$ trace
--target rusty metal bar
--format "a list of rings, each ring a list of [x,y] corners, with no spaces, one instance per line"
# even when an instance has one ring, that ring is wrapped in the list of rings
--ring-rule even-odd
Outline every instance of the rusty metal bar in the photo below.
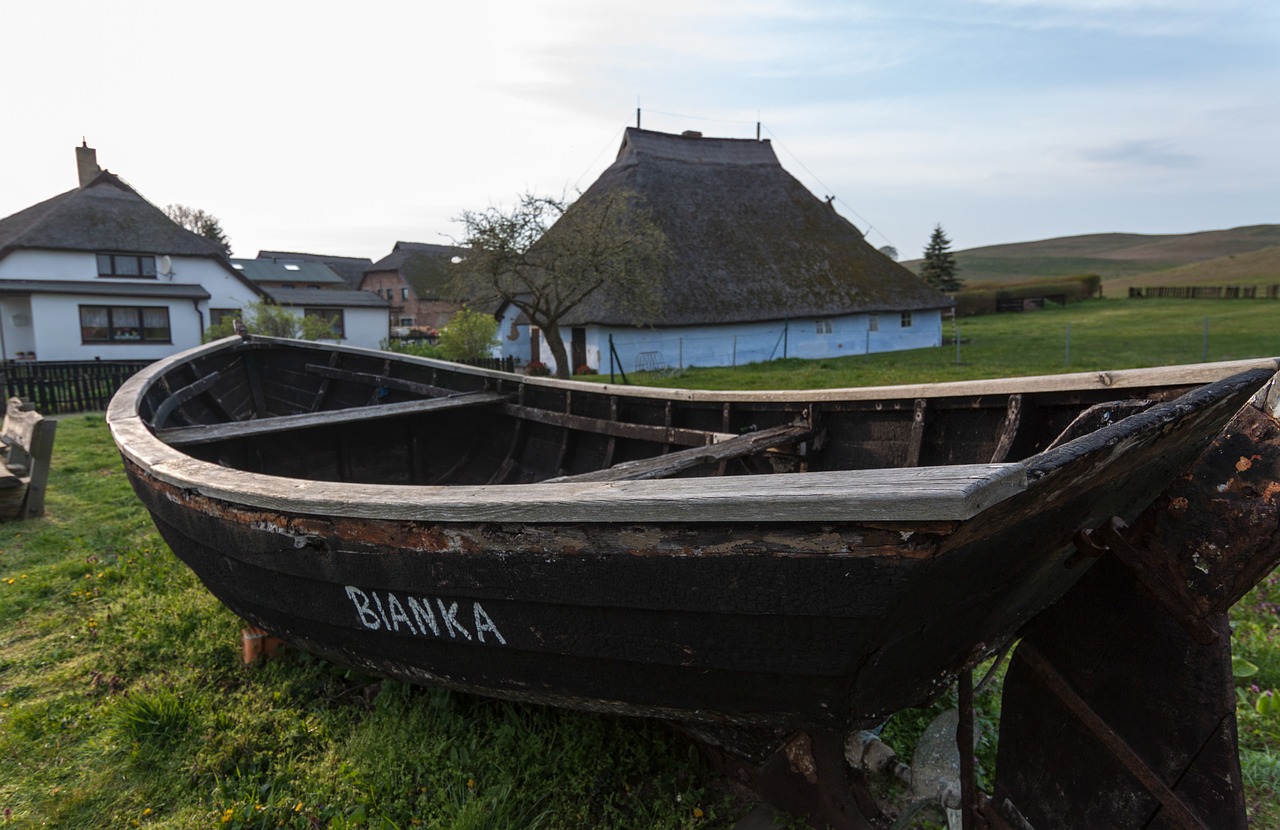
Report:
[[[1018,648],[1017,653],[1053,693],[1160,804],[1170,827],[1180,830],[1209,830],[1208,826],[1165,783],[1157,773],[1148,766],[1132,747],[1103,720],[1068,684],[1051,664],[1025,639]]]

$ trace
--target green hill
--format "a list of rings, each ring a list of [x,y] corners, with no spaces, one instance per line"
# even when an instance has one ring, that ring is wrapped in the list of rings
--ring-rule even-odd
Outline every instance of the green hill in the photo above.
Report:
[[[1280,282],[1280,225],[1271,224],[1185,234],[1157,235],[1117,233],[1093,234],[968,249],[953,252],[965,283],[1021,281],[1089,273],[1099,274],[1108,288],[1137,284],[1152,285],[1166,284],[1162,275],[1177,271],[1175,284],[1247,283]],[[902,263],[914,271],[918,269],[920,259]]]

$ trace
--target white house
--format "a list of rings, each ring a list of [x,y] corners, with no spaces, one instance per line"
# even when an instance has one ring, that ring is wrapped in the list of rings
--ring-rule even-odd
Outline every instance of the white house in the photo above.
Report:
[[[705,138],[694,132],[678,135],[627,128],[617,159],[580,198],[584,202],[618,192],[635,192],[667,237],[670,257],[661,281],[661,310],[642,326],[614,309],[624,307],[601,288],[559,322],[574,370],[583,365],[608,372],[611,343],[623,370],[661,366],[725,366],[788,357],[821,358],[941,345],[943,312],[954,302],[865,241],[860,231],[783,169],[767,140]],[[504,355],[554,364],[540,332],[507,306],[500,320]],[[554,225],[537,245],[554,247],[557,233]]]
[[[98,167],[92,147],[76,147],[80,186],[0,220],[0,360],[151,360],[200,344],[206,329],[256,301],[274,301],[272,295],[237,271],[217,244],[176,224],[119,177]],[[374,347],[386,336],[386,312],[384,303],[377,335],[363,321],[344,329],[343,340]],[[342,298],[352,302],[356,317],[365,314],[365,298],[333,297],[315,305],[316,312],[330,316]],[[290,302],[303,314],[312,305]]]

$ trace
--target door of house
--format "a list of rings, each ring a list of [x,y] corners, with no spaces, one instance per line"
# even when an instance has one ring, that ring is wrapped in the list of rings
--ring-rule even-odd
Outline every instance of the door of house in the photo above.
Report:
[[[571,371],[576,372],[580,367],[587,365],[586,336],[585,328],[577,327],[573,327],[571,333]]]

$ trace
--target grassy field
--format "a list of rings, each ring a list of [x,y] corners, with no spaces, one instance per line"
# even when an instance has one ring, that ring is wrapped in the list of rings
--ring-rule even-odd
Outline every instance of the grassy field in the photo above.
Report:
[[[747,797],[709,770],[685,741],[660,725],[503,703],[378,680],[287,650],[268,664],[246,668],[240,661],[240,625],[168,551],[131,493],[102,417],[78,414],[60,421],[45,518],[0,527],[0,826],[79,828],[439,828],[446,830],[549,828],[728,828],[753,805]],[[1203,316],[1211,316],[1211,359],[1280,353],[1267,303],[1166,303],[1141,306],[1160,320],[1138,325],[1125,304],[1106,302],[1061,311],[976,319],[963,324],[962,365],[954,366],[953,348],[808,365],[796,361],[739,369],[738,381],[699,369],[675,380],[683,384],[769,387],[893,382],[1057,371],[1064,324],[1073,323],[1073,370],[1198,360]],[[1233,610],[1235,652],[1241,659],[1237,690],[1247,796],[1256,827],[1280,827],[1280,716],[1270,704],[1280,686],[1280,577],[1273,575]],[[885,736],[905,756],[929,719],[952,701],[945,696],[936,706],[895,716]],[[990,781],[999,697],[993,692],[980,699],[982,776]]]
[[[636,383],[684,388],[729,389],[791,389],[849,387],[1117,369],[1280,355],[1280,303],[1272,301],[1140,300],[1104,299],[1022,314],[1003,314],[959,319],[957,328],[961,339],[958,363],[956,346],[811,361],[790,359],[733,368],[691,368],[674,375],[628,375]],[[951,339],[951,322],[943,321],[944,338]],[[1206,318],[1208,322],[1208,349],[1204,347]]]

